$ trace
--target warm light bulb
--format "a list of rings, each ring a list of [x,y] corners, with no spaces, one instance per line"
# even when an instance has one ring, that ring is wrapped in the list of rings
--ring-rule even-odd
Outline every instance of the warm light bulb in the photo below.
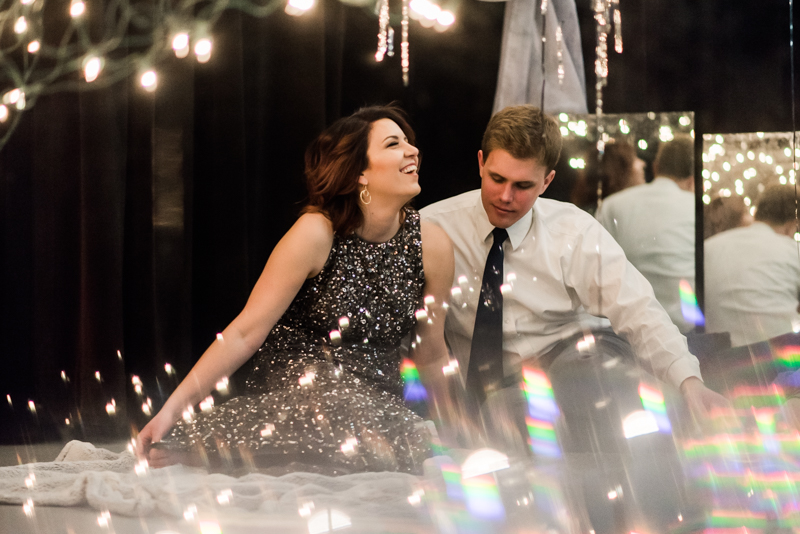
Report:
[[[290,15],[297,16],[301,15],[311,9],[314,5],[314,0],[289,0],[285,8],[285,12]]]
[[[33,3],[34,0],[20,0],[21,4],[25,5],[29,5]]]
[[[2,100],[4,104],[13,104],[17,102],[20,97],[21,93],[20,89],[14,89],[4,94]]]
[[[9,112],[7,107],[4,105],[0,105],[0,123],[2,123],[6,122],[9,116]]]
[[[40,49],[40,41],[36,40],[34,40],[29,43],[27,48],[28,52],[32,54],[37,53]]]
[[[22,34],[26,32],[28,27],[25,17],[20,16],[16,21],[14,25],[14,31],[18,34]]]
[[[455,21],[455,15],[449,11],[444,10],[439,13],[437,20],[437,24],[442,26],[446,28],[452,25]]]
[[[189,35],[184,32],[175,35],[172,41],[172,47],[175,53],[176,57],[181,58],[185,58],[189,54],[190,48],[190,42]]]
[[[97,57],[88,57],[84,62],[84,76],[87,82],[93,82],[98,78],[99,74],[103,67],[103,63],[101,59]]]
[[[155,70],[148,70],[142,74],[140,81],[143,88],[149,92],[151,92],[155,90],[157,86],[157,76]]]
[[[195,43],[194,51],[197,57],[198,62],[203,63],[207,62],[210,58],[212,50],[212,43],[210,39],[206,38],[202,38]]]
[[[72,1],[70,8],[70,15],[74,18],[80,17],[85,11],[85,6],[84,2],[80,1]]]

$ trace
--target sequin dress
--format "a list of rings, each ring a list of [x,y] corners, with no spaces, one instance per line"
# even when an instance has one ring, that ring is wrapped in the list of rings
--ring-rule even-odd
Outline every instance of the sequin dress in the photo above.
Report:
[[[419,213],[409,209],[398,233],[386,243],[369,243],[355,235],[334,238],[329,256],[319,275],[306,281],[283,316],[272,329],[262,347],[255,353],[252,370],[246,381],[246,394],[214,407],[210,412],[196,414],[191,420],[180,420],[160,444],[161,448],[192,450],[200,444],[207,454],[237,455],[255,459],[257,464],[299,463],[340,467],[342,472],[390,470],[420,472],[423,460],[430,455],[430,435],[423,421],[403,403],[399,345],[415,325],[415,311],[420,305],[424,283]]]

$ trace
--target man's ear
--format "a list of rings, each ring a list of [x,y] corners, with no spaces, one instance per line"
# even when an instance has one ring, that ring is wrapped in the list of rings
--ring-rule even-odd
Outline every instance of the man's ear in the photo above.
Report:
[[[556,174],[555,170],[551,170],[550,172],[545,178],[543,182],[543,187],[542,192],[544,192],[553,180]]]
[[[484,161],[483,154],[482,150],[479,150],[477,154],[478,158],[479,168],[480,171],[482,171],[484,165]]]

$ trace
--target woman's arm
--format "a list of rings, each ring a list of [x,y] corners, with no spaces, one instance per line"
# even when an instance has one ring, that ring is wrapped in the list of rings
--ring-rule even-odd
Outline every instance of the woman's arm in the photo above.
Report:
[[[420,378],[430,396],[429,405],[432,414],[436,417],[443,428],[445,436],[450,434],[449,429],[454,420],[448,387],[448,381],[443,372],[443,367],[449,364],[449,355],[444,336],[445,317],[454,275],[454,256],[452,244],[444,230],[431,223],[423,221],[422,228],[423,267],[425,272],[425,285],[424,290],[427,316],[429,320],[418,320],[415,330],[419,340],[412,352],[412,357],[420,374]]]
[[[318,274],[326,262],[332,245],[333,233],[330,222],[321,214],[304,214],[275,247],[243,310],[225,329],[204,353],[159,412],[140,433],[136,451],[141,455],[145,453],[151,444],[160,440],[189,406],[194,406],[211,392],[218,380],[233,373],[255,353],[275,324],[291,303],[305,280]]]

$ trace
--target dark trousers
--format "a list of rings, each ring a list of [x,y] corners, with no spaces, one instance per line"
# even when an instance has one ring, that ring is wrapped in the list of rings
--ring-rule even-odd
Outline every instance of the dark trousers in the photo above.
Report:
[[[639,384],[643,380],[654,384],[652,376],[637,366],[630,344],[612,331],[604,329],[578,334],[562,341],[531,364],[546,372],[562,415],[556,427],[565,461],[563,466],[567,493],[580,496],[592,526],[597,533],[629,532],[638,528],[664,532],[667,525],[676,520],[683,507],[682,473],[671,434],[656,433],[625,439],[622,422],[626,416],[643,409],[639,394]],[[491,445],[505,450],[510,456],[531,455],[527,442],[527,402],[519,386],[522,376],[506,378],[507,387],[490,396],[480,409]],[[617,490],[620,496],[610,500],[609,493]]]

